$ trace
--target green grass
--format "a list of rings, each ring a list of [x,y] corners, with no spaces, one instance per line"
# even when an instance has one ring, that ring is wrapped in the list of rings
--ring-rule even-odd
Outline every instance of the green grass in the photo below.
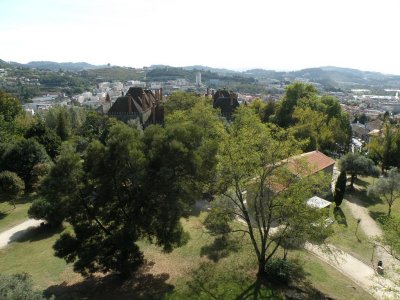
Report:
[[[0,232],[4,231],[10,228],[19,224],[28,219],[28,217],[27,212],[31,204],[29,203],[23,203],[19,204],[19,203],[16,204],[16,208],[14,210],[13,205],[12,205],[7,202],[4,202],[0,203]]]
[[[0,250],[0,267],[1,273],[8,274],[12,274],[22,272],[28,272],[32,277],[36,288],[44,289],[51,285],[77,277],[77,275],[73,274],[71,266],[67,266],[64,260],[55,257],[52,247],[55,241],[59,237],[60,231],[46,231],[42,229],[36,229],[26,236],[21,241],[15,242]]]

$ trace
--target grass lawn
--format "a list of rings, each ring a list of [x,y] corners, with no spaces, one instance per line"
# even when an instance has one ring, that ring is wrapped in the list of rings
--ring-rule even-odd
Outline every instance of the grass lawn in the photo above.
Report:
[[[46,232],[39,229],[19,242],[15,242],[0,251],[0,269],[2,273],[12,274],[18,272],[27,272],[31,274],[36,287],[47,290],[47,294],[55,294],[58,299],[129,299],[261,299],[283,299],[282,293],[286,290],[276,286],[272,287],[267,283],[256,280],[256,261],[248,239],[240,234],[228,241],[227,247],[221,247],[221,240],[211,236],[203,230],[202,221],[206,214],[197,215],[182,221],[185,229],[190,232],[191,238],[186,245],[166,254],[153,245],[145,241],[140,241],[140,246],[144,251],[147,263],[132,280],[122,282],[113,275],[83,280],[80,275],[73,272],[71,265],[67,265],[64,260],[54,257],[52,246],[59,235],[61,231]],[[337,299],[373,299],[369,295],[340,273],[314,256],[304,251],[292,251],[288,258],[295,258],[299,260],[308,274],[307,277],[311,283],[307,288],[315,287],[330,296]]]
[[[17,202],[16,204],[16,208],[14,209],[13,205],[7,202],[3,202],[1,203],[0,204],[0,232],[4,231],[10,228],[19,224],[28,219],[28,217],[27,212],[31,204],[30,202]]]

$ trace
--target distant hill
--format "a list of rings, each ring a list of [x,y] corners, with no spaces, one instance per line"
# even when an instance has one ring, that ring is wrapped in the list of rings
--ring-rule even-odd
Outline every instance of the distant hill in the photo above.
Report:
[[[76,72],[84,70],[102,68],[107,67],[105,66],[98,66],[94,65],[84,62],[79,62],[75,63],[71,62],[65,62],[61,63],[49,61],[33,61],[23,65],[30,68],[43,69],[57,71],[61,70]]]

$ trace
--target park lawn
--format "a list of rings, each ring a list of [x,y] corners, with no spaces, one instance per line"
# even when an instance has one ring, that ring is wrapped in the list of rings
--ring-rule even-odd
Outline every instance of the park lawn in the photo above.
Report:
[[[220,248],[215,238],[205,231],[202,222],[206,213],[197,216],[193,216],[182,220],[183,228],[189,232],[191,237],[187,244],[167,254],[162,253],[161,249],[144,240],[139,243],[148,262],[147,267],[138,278],[143,280],[134,280],[126,282],[121,285],[116,285],[114,281],[101,276],[94,279],[85,280],[78,274],[74,273],[70,264],[66,264],[64,260],[54,257],[52,246],[62,231],[45,232],[39,229],[19,242],[15,242],[0,251],[0,269],[2,273],[10,274],[20,272],[26,272],[32,275],[35,287],[42,289],[47,289],[47,294],[55,294],[58,299],[67,299],[72,295],[94,299],[108,299],[112,296],[121,299],[184,299],[192,298],[201,299],[209,299],[215,297],[219,299],[245,298],[256,294],[258,299],[283,299],[282,290],[278,287],[272,287],[266,282],[260,282],[256,280],[256,260],[247,237],[240,234],[230,240],[228,250]],[[302,251],[294,251],[289,254],[289,258],[294,257],[303,261],[304,268],[308,273],[308,278],[314,287],[334,298],[341,299],[372,299],[368,294],[334,269],[309,253]]]
[[[349,253],[360,260],[367,264],[370,264],[373,248],[371,243],[370,245],[368,238],[359,226],[356,236],[357,220],[353,216],[346,204],[346,202],[343,202],[340,207],[341,212],[340,217],[337,213],[335,218],[334,208],[335,204],[331,205],[330,212],[330,218],[336,221],[331,225],[335,233],[329,238],[327,242],[336,246],[340,249],[344,251]]]
[[[7,202],[4,202],[0,203],[0,232],[4,231],[13,227],[23,222],[29,218],[27,214],[27,212],[31,204],[32,203],[17,203],[15,208],[14,210],[13,205]]]
[[[369,177],[358,177],[355,183],[359,185],[362,189],[352,192],[352,195],[362,201],[362,203],[366,206],[369,211],[372,218],[377,221],[378,224],[382,224],[380,218],[387,216],[388,210],[388,205],[383,198],[379,199],[378,197],[367,194],[366,190],[368,186],[378,179],[377,178]],[[400,199],[397,199],[392,206],[392,215],[400,215]]]
[[[63,281],[73,281],[81,277],[77,274],[73,273],[71,265],[67,265],[64,260],[54,256],[54,252],[52,247],[54,243],[59,236],[62,230],[45,231],[39,228],[33,230],[20,241],[12,243],[6,247],[0,250],[0,269],[2,274],[11,274],[23,272],[29,273],[32,277],[36,288],[40,289],[44,289],[51,285],[59,283]]]

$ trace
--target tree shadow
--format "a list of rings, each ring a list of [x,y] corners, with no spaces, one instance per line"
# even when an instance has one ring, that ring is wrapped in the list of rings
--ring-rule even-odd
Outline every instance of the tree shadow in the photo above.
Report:
[[[204,200],[197,200],[193,206],[192,205],[191,209],[189,213],[189,216],[194,216],[198,217],[202,211],[208,211],[211,206],[209,202],[210,201]]]
[[[19,242],[17,243],[25,242],[30,241],[28,242],[33,242],[38,241],[49,238],[54,235],[56,234],[60,234],[64,229],[65,228],[61,226],[57,227],[51,227],[47,225],[41,225],[38,227],[30,227],[24,230],[19,231],[14,233],[10,238],[10,243],[13,242]]]
[[[274,292],[275,288],[272,288],[271,284],[265,279],[261,278],[257,278],[255,282],[247,287],[244,291],[235,298],[235,300],[254,299],[254,300],[259,299],[277,299],[278,295]],[[262,291],[265,291],[266,289],[270,291],[270,293],[266,294]]]
[[[355,177],[354,184],[355,184],[359,186],[364,188],[364,189],[368,187],[369,183],[368,182],[361,179],[357,177],[356,179]]]
[[[164,295],[173,291],[174,286],[166,282],[169,278],[169,274],[165,273],[159,274],[155,274],[147,273],[154,263],[148,263],[135,274],[133,278],[127,279],[123,279],[119,276],[114,274],[107,275],[103,277],[93,277],[85,279],[83,281],[70,285],[66,282],[48,287],[44,292],[46,298],[54,294],[55,299],[65,300],[74,299],[94,299],[98,300],[119,299],[123,300],[128,299],[151,300],[162,299]]]
[[[334,206],[333,212],[335,220],[338,224],[343,225],[346,227],[348,227],[348,225],[346,217],[344,213],[340,207],[336,206],[335,208]]]
[[[0,212],[0,220],[4,218],[8,215],[6,212]]]
[[[352,191],[348,191],[346,199],[350,202],[367,206],[372,206],[374,205],[383,203],[383,200],[379,197],[374,196],[370,196],[368,195],[366,190],[361,190],[359,191],[356,190]]]
[[[206,245],[201,247],[200,254],[201,256],[205,256],[211,260],[217,263],[220,259],[228,257],[231,253],[239,251],[240,247],[239,242],[235,239],[233,239],[228,236],[220,236],[222,237],[217,237],[211,245]]]

